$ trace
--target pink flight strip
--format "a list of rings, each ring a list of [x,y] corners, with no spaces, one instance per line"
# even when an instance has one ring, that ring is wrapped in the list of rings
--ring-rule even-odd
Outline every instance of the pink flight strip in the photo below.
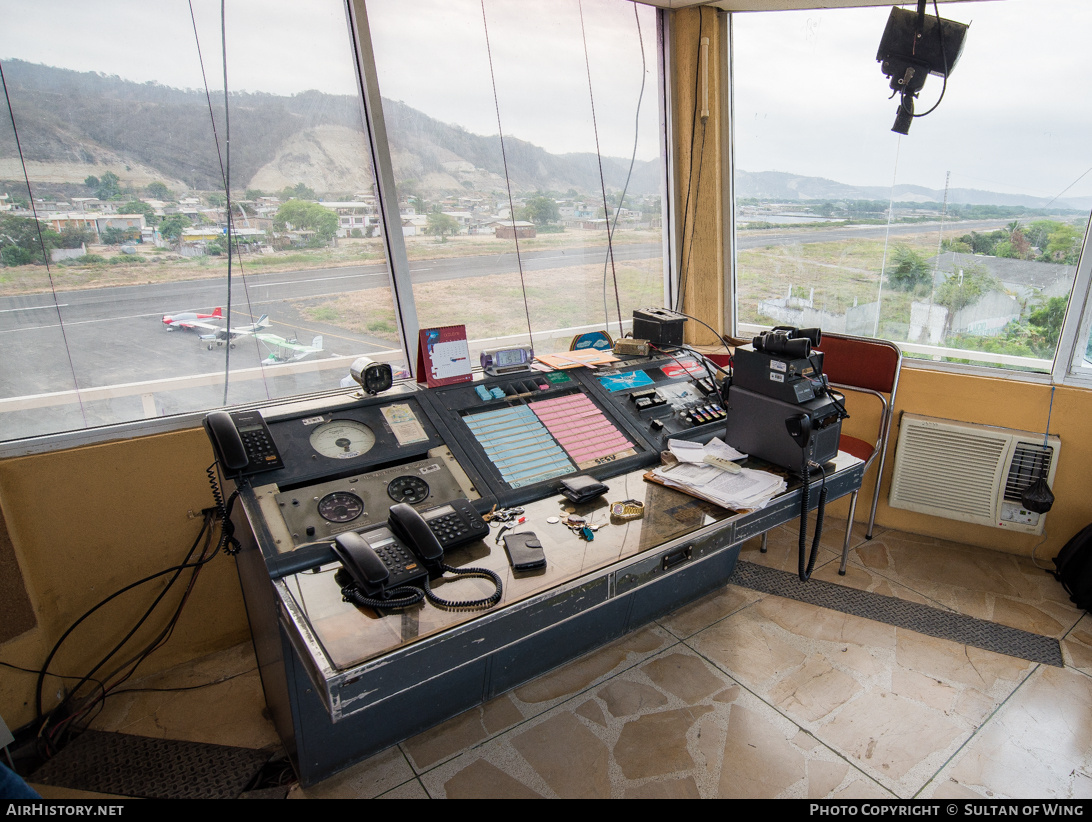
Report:
[[[587,397],[581,394],[574,394],[552,399],[528,403],[531,409],[573,460],[579,464],[602,457],[613,455],[633,447],[632,443],[619,431]]]

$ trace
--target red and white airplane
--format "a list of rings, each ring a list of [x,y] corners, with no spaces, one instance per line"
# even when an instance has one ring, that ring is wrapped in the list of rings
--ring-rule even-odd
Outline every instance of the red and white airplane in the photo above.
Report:
[[[208,328],[209,324],[196,322],[199,320],[222,318],[222,311],[221,307],[216,307],[212,313],[185,312],[176,314],[167,314],[162,316],[162,321],[167,327],[167,331],[172,331],[176,328],[188,329],[191,330],[195,328]]]

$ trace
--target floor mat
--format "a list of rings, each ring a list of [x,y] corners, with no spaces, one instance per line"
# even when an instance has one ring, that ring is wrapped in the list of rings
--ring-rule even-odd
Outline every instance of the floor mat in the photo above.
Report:
[[[949,611],[900,599],[813,579],[805,583],[795,574],[739,560],[729,582],[754,590],[804,602],[840,612],[862,617],[936,637],[1014,657],[1063,668],[1064,662],[1060,644],[1058,640]]]
[[[268,751],[87,730],[27,779],[33,783],[125,796],[166,799],[228,799],[238,797],[273,754]]]

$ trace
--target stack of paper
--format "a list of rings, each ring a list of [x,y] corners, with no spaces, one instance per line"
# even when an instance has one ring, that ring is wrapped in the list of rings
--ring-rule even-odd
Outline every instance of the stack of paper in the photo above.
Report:
[[[768,472],[744,468],[738,473],[725,472],[713,466],[691,463],[679,463],[673,466],[657,468],[651,473],[654,479],[663,484],[729,509],[738,510],[762,508],[774,497],[783,492],[788,487],[784,479]]]
[[[669,439],[668,444],[670,452],[681,462],[700,464],[704,462],[704,458],[708,455],[720,457],[729,460],[742,460],[748,456],[717,438],[713,438],[709,443],[705,444],[674,439]]]

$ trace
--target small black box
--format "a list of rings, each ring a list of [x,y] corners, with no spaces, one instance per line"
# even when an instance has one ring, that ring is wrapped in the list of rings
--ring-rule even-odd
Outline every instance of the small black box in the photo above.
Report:
[[[685,317],[671,310],[662,308],[648,308],[633,310],[633,325],[632,334],[635,339],[644,339],[655,345],[670,345],[675,346],[682,345],[683,339],[683,324],[687,321]]]

